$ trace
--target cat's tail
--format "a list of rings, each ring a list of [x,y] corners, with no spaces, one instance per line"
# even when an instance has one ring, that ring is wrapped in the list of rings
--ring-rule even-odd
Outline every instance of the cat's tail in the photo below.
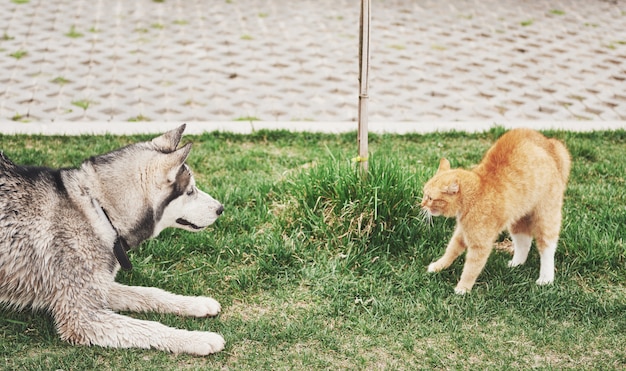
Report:
[[[563,182],[567,183],[569,175],[571,168],[571,157],[564,143],[556,139],[552,138],[549,140],[551,147],[551,153],[556,162],[558,168],[561,174]]]

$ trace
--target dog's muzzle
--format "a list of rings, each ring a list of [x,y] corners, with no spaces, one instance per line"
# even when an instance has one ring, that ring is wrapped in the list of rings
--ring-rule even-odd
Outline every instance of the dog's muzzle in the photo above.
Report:
[[[182,226],[188,227],[194,230],[201,230],[207,227],[208,226],[200,226],[193,223],[183,218],[178,218],[177,220],[176,218],[176,223]],[[216,215],[219,216],[224,212],[224,207],[225,206],[221,205],[215,210]]]

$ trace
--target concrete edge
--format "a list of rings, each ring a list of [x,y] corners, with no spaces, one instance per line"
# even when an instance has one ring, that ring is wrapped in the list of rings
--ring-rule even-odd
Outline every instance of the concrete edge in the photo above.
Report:
[[[523,127],[539,130],[561,130],[577,132],[585,132],[603,130],[626,130],[626,121],[523,121],[511,122],[473,121],[471,122],[369,122],[368,127],[370,133],[383,134],[406,134],[415,133],[422,134],[436,132],[458,131],[472,133],[487,131],[494,127],[499,126],[509,129]],[[106,134],[119,135],[146,134],[161,133],[182,124],[174,122],[63,122],[37,123],[4,122],[0,124],[0,133],[8,135],[20,134],[37,135],[102,135]],[[355,122],[265,122],[261,121],[245,122],[192,122],[187,124],[186,134],[200,134],[208,132],[226,132],[240,134],[250,134],[260,130],[286,130],[296,132],[307,132],[336,134],[357,131],[359,125]]]

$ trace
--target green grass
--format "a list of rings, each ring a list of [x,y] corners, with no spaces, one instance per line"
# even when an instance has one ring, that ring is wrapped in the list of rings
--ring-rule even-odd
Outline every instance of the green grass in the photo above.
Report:
[[[8,55],[18,60],[28,55],[28,52],[23,50],[19,50],[15,52]]]
[[[259,121],[261,120],[257,117],[253,116],[241,116],[243,117],[238,117],[233,120],[235,121]]]
[[[61,76],[59,76],[51,80],[50,81],[50,82],[61,85],[64,85],[72,82],[72,81],[65,78]]]
[[[76,30],[75,26],[71,26],[69,32],[64,35],[71,38],[79,38],[84,36],[84,34]]]
[[[81,100],[72,101],[71,104],[78,107],[84,109],[82,110],[87,110],[87,109],[91,104],[92,102],[88,100],[83,99]]]
[[[557,272],[554,286],[536,287],[539,263],[534,249],[526,265],[513,270],[505,267],[510,255],[495,250],[471,294],[461,297],[452,293],[464,263],[462,258],[448,270],[434,275],[426,273],[427,264],[442,254],[455,222],[436,217],[430,227],[421,220],[418,204],[422,185],[435,171],[440,157],[447,156],[455,166],[469,167],[477,161],[502,132],[501,128],[482,134],[370,135],[370,174],[363,180],[350,160],[356,154],[356,134],[333,135],[260,132],[248,136],[216,133],[185,137],[195,143],[189,162],[194,169],[199,186],[226,204],[225,214],[207,231],[196,234],[170,229],[130,253],[135,270],[118,274],[120,283],[156,286],[176,293],[213,296],[222,303],[223,313],[215,319],[194,319],[155,314],[130,314],[180,328],[219,331],[228,342],[224,352],[202,358],[135,349],[123,350],[71,346],[59,340],[47,314],[0,309],[0,357],[7,369],[131,369],[154,370],[185,369],[411,369],[623,369],[626,365],[626,232],[626,132],[547,133],[565,140],[572,154],[573,168],[565,202],[563,228],[556,259]],[[85,158],[147,137],[49,137],[0,135],[3,153],[19,163],[35,165],[76,166]]]
[[[140,115],[128,118],[127,121],[130,122],[144,122],[151,121],[151,119],[147,117],[140,114]]]
[[[525,20],[520,22],[520,25],[523,26],[529,26],[533,24],[534,22],[534,20],[532,19],[528,19],[530,20]]]

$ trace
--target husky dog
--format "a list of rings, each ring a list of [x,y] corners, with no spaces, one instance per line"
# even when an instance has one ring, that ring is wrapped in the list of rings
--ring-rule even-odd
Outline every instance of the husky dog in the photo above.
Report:
[[[124,348],[152,348],[178,353],[205,355],[223,350],[225,343],[223,337],[213,332],[188,331],[171,328],[156,322],[141,320],[121,315],[116,311],[151,311],[198,317],[215,316],[221,311],[220,304],[212,298],[180,296],[156,288],[126,286],[113,281],[120,268],[132,268],[125,251],[154,236],[167,227],[176,227],[191,231],[199,231],[213,223],[224,210],[223,205],[196,187],[191,170],[185,163],[191,148],[191,142],[177,149],[185,124],[148,142],[133,144],[115,151],[88,159],[77,169],[53,169],[17,166],[0,153],[0,302],[16,309],[27,307],[46,310],[51,314],[61,338],[74,344]]]

